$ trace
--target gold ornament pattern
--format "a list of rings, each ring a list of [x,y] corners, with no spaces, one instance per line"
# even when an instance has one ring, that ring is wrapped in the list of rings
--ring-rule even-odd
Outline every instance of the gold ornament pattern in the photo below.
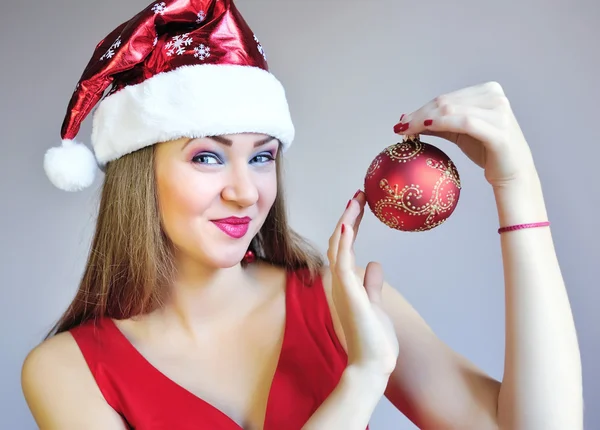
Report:
[[[388,147],[383,152],[393,161],[404,163],[408,162],[420,156],[424,151],[424,147],[423,143],[419,140],[405,140],[398,144],[392,145]]]
[[[457,193],[450,186],[450,191],[444,193],[445,185],[450,183],[461,189],[460,179],[454,165],[449,159],[447,167],[434,159],[427,159],[427,165],[443,173],[435,184],[430,199],[420,205],[418,201],[423,198],[423,192],[417,184],[406,185],[400,191],[397,184],[392,187],[385,178],[380,181],[380,187],[388,196],[376,203],[375,212],[379,219],[391,228],[403,228],[402,221],[388,213],[384,215],[384,209],[398,210],[411,216],[426,216],[424,225],[415,231],[423,231],[431,229],[443,223],[446,219],[434,222],[435,217],[452,209],[456,203]]]
[[[424,145],[418,138],[412,135],[405,136],[405,141],[386,147],[373,161],[370,165],[367,171],[366,178],[372,177],[380,167],[382,163],[382,157],[387,156],[393,161],[402,163],[406,163],[419,157],[424,151]]]
[[[382,163],[382,156],[380,153],[373,161],[370,165],[367,171],[366,177],[367,179],[373,176],[377,170],[378,170]]]
[[[416,232],[430,230],[446,221],[447,215],[439,219],[440,215],[453,211],[458,199],[457,190],[461,190],[461,184],[457,169],[452,161],[448,159],[446,164],[432,158],[425,159],[427,166],[440,172],[439,178],[434,184],[430,198],[426,201],[421,201],[424,197],[423,189],[417,184],[406,185],[400,189],[398,184],[390,184],[386,178],[379,180],[379,188],[384,192],[384,197],[376,202],[373,212],[385,225],[391,228],[402,230],[407,229],[403,221],[393,214],[401,212],[409,216],[424,217],[424,221],[420,227],[408,230]],[[412,136],[406,136],[404,142],[386,148],[373,162],[367,171],[367,177],[372,177],[383,163],[382,156],[387,156],[393,161],[403,163],[409,162],[423,155],[425,147],[419,139]]]

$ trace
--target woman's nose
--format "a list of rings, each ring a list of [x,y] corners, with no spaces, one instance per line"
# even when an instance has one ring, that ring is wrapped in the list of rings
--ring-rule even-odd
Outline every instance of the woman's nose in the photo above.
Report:
[[[258,199],[258,190],[248,169],[232,169],[228,179],[227,183],[222,192],[222,196],[224,200],[236,203],[241,206],[250,206],[256,203]]]

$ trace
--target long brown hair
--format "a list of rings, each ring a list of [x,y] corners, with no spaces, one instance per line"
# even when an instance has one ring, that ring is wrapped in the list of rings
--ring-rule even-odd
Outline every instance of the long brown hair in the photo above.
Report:
[[[174,277],[175,269],[173,254],[173,245],[162,229],[159,212],[154,164],[155,146],[149,146],[120,158],[108,164],[101,192],[97,222],[88,258],[78,290],[74,299],[45,338],[67,331],[87,321],[103,317],[125,319],[152,311],[164,303],[164,295]],[[282,151],[278,151],[276,162],[278,190],[276,199],[260,231],[252,241],[251,248],[258,258],[287,270],[308,269],[311,280],[315,277],[324,263],[322,256],[315,248],[288,226],[282,183]]]

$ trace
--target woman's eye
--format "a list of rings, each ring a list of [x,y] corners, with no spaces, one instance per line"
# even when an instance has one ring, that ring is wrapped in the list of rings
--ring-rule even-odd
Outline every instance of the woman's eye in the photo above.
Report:
[[[270,153],[261,153],[254,157],[252,160],[253,163],[266,163],[272,161],[274,161],[274,156]]]
[[[220,157],[215,154],[211,153],[200,153],[193,157],[192,162],[199,164],[207,165],[224,164]],[[273,154],[266,152],[257,155],[251,159],[250,163],[253,164],[257,163],[264,164],[274,160]]]
[[[197,155],[191,160],[195,163],[202,164],[221,164],[221,161],[216,155],[207,153],[202,153]]]

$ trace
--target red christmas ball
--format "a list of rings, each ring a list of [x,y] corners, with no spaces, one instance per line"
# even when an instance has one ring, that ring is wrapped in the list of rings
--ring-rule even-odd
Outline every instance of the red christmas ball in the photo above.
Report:
[[[453,212],[459,200],[461,186],[459,174],[454,164],[446,154],[436,147],[420,140],[419,136],[405,136],[404,141],[388,147],[379,154],[371,163],[365,177],[364,189],[368,206],[377,218],[391,228],[403,231],[414,232],[430,230],[442,224]]]

